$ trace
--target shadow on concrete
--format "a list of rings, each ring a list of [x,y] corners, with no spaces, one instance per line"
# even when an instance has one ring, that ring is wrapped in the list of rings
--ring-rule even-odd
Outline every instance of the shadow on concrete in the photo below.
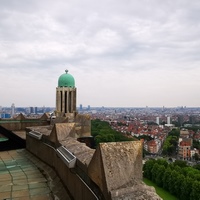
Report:
[[[26,141],[12,132],[13,131],[8,130],[1,126],[0,127],[0,134],[4,136],[8,140],[0,141],[0,151],[4,151],[18,149],[25,148],[26,146]]]

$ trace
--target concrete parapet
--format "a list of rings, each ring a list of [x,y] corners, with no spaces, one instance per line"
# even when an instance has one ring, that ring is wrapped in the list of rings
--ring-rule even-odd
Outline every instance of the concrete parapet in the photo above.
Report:
[[[142,183],[142,145],[140,141],[121,142],[101,143],[96,150],[89,148],[83,143],[78,142],[76,137],[74,137],[75,127],[75,123],[58,123],[51,127],[42,127],[41,128],[32,127],[43,136],[39,139],[32,137],[28,132],[32,130],[27,128],[26,148],[35,155],[55,169],[57,173],[72,196],[74,200],[97,199],[107,200],[112,199],[118,200],[119,199],[159,199],[155,192],[147,189],[149,188]],[[68,168],[67,164],[59,157],[57,149],[62,146],[65,148],[76,157],[76,163],[74,168]],[[135,198],[139,196],[142,198]]]
[[[76,148],[76,152],[74,152],[74,155],[77,156],[77,162],[75,168],[71,169],[67,167],[67,166],[57,154],[56,148],[53,147],[56,146],[52,143],[46,143],[47,141],[47,136],[41,138],[43,139],[39,140],[38,140],[31,136],[27,134],[26,142],[27,146],[26,147],[28,151],[29,151],[53,168],[55,170],[65,186],[71,195],[73,200],[82,200],[89,199],[94,200],[99,199],[96,195],[91,188],[93,184],[89,177],[87,178],[86,170],[87,168],[87,163],[91,161],[89,160],[85,162],[85,165],[83,161],[86,157],[87,159],[91,158],[94,150],[90,149],[85,145],[85,149],[89,151],[84,151],[84,144],[78,142],[74,140],[70,140],[70,136],[67,140],[71,141],[74,146],[68,145],[67,143],[63,144],[61,141],[61,145],[63,145],[67,148],[72,151],[77,147],[80,145],[79,152]],[[81,155],[82,152],[85,155]],[[87,155],[92,154],[89,156]]]
[[[43,114],[40,118],[26,118],[23,114],[19,114],[18,116],[14,118],[4,119],[0,119],[0,125],[5,128],[12,131],[21,131],[26,129],[26,127],[39,126],[43,126],[48,125],[51,123],[48,121],[49,117],[47,114]]]

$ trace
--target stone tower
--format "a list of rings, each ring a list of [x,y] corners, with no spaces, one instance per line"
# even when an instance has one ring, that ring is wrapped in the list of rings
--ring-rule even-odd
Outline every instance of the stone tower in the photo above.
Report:
[[[60,117],[69,116],[74,117],[76,112],[76,95],[75,80],[73,76],[68,73],[68,70],[65,70],[66,73],[63,74],[59,77],[58,82],[58,86],[56,89],[56,116]]]

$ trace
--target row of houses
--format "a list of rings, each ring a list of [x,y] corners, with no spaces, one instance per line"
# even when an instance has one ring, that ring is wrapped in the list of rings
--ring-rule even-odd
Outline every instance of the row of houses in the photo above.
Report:
[[[129,122],[121,121],[120,123],[116,121],[112,121],[111,124],[112,128],[120,132],[129,136],[135,137],[137,138],[141,136],[145,136],[152,139],[149,140],[141,139],[143,143],[144,147],[144,149],[150,153],[155,154],[159,153],[166,138],[169,131],[170,131],[169,127],[167,127],[160,125],[148,125],[142,121],[138,120],[133,121],[135,122]]]
[[[162,151],[162,147],[165,140],[172,127],[160,125],[149,125],[143,121],[139,120],[130,121],[122,120],[118,120],[112,121],[108,120],[112,128],[130,137],[135,137],[146,136],[152,139],[149,140],[141,139],[143,143],[144,147],[144,149],[150,153],[154,154],[158,154]],[[192,143],[193,139],[200,141],[200,131],[195,132],[191,130],[185,129],[181,129],[180,132],[180,137],[178,143],[178,156],[180,159],[187,160],[191,160],[193,159],[195,154],[199,155],[199,150],[194,148]]]

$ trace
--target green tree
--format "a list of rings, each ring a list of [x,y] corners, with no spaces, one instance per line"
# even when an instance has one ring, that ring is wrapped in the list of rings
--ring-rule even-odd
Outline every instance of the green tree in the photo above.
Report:
[[[188,167],[187,162],[185,161],[179,160],[174,160],[176,161],[172,164],[175,166],[178,166],[182,168],[187,167]]]
[[[175,170],[180,174],[182,174],[182,168],[180,166],[176,165],[175,164],[174,170]]]
[[[193,147],[197,149],[200,149],[200,142],[196,140],[193,140]]]
[[[156,161],[159,165],[163,165],[166,169],[168,165],[168,162],[164,159],[159,159]]]
[[[176,136],[178,139],[180,136],[180,129],[172,129],[169,133],[168,135],[171,136]]]
[[[168,136],[165,141],[163,147],[163,149],[162,154],[171,156],[175,154],[176,152],[176,150],[178,142],[178,138],[175,136]]]
[[[109,123],[104,121],[101,121],[98,119],[91,121],[91,130],[92,136],[93,136],[95,140],[96,146],[100,143],[106,142],[110,142],[127,141],[131,141],[135,139],[133,138],[129,138],[125,136],[121,133],[117,131],[112,129]]]
[[[195,165],[192,167],[198,170],[200,170],[200,164],[196,164],[198,165]]]
[[[164,175],[163,176],[162,183],[163,181],[163,187],[164,189],[169,191],[169,187],[171,182],[171,175],[172,171],[170,167],[168,167],[165,171]]]
[[[195,161],[198,161],[199,159],[199,154],[195,153],[193,157]]]
[[[179,173],[178,174],[177,178],[175,182],[175,186],[174,191],[175,189],[175,194],[180,200],[181,198],[180,199],[181,196],[181,191],[182,185],[184,181],[185,178],[184,175],[183,175]]]
[[[190,196],[190,200],[199,200],[200,198],[200,182],[198,181],[194,181],[192,185],[192,190]]]
[[[175,186],[176,188],[176,183],[179,173],[177,171],[173,170],[171,173],[171,177],[170,181],[168,185],[169,191],[171,194],[175,195],[176,193]]]
[[[157,173],[159,167],[158,163],[155,163],[153,166],[153,167],[151,171],[152,175],[152,179],[151,180],[155,183],[156,183]]]
[[[181,186],[181,190],[180,199],[182,200],[186,200],[190,199],[190,193],[192,192],[192,188],[193,180],[191,178],[185,177],[183,182]]]
[[[162,179],[165,172],[165,168],[164,165],[159,165],[157,169],[156,177],[155,182],[159,187],[162,187],[163,185],[163,179]]]
[[[148,180],[152,180],[152,171],[153,167],[156,162],[154,159],[151,159],[147,161],[146,162],[143,167],[144,174],[143,174],[145,178],[150,179]]]

